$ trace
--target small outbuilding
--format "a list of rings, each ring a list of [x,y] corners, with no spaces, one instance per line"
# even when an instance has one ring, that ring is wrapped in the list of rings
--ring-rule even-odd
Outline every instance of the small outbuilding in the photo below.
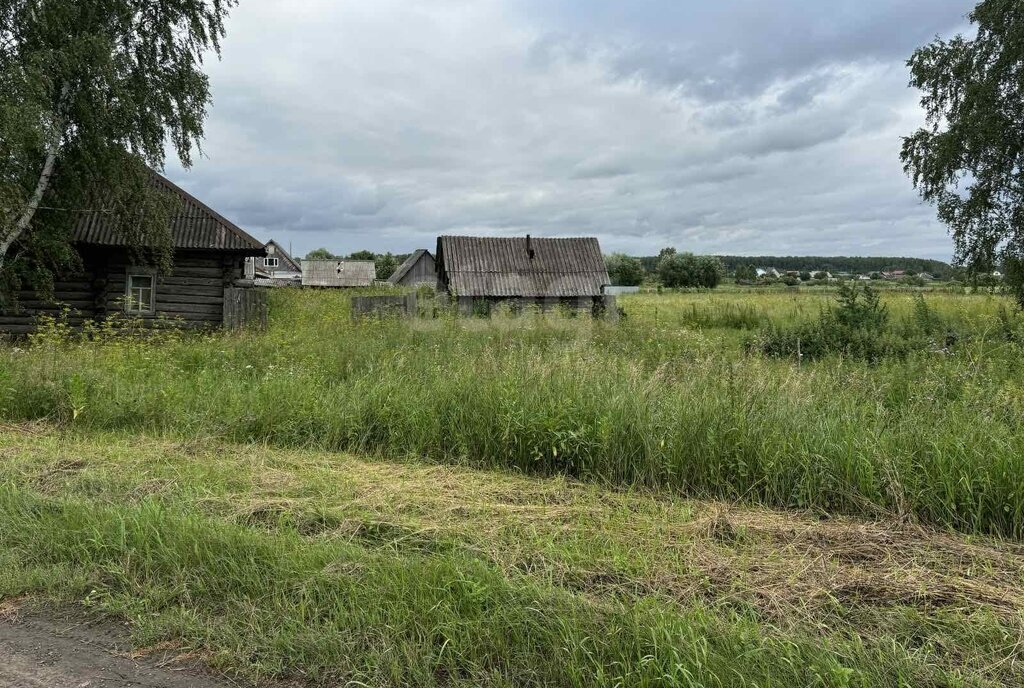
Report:
[[[599,242],[596,238],[534,238],[528,235],[524,237],[490,237],[444,236],[438,238],[436,259],[439,287],[455,299],[461,313],[488,312],[494,304],[509,303],[515,306],[534,305],[544,308],[564,306],[597,312],[604,309],[613,297],[606,297],[605,290],[611,283]]]
[[[368,287],[372,285],[376,278],[376,268],[374,261],[339,260],[335,259],[323,260],[307,260],[302,261],[301,268],[302,272],[301,283],[303,287],[338,288],[351,288]]]
[[[165,322],[188,328],[206,328],[238,324],[252,317],[265,317],[266,294],[252,287],[252,280],[244,280],[246,260],[265,255],[264,244],[178,186],[154,172],[153,183],[161,190],[176,196],[180,202],[169,226],[174,255],[172,271],[165,273],[138,261],[108,215],[100,211],[82,212],[72,231],[73,244],[81,258],[81,270],[55,275],[52,299],[30,291],[20,292],[17,307],[0,313],[0,332],[19,334],[35,331],[39,316],[61,316],[72,326],[81,326],[86,320],[101,320],[119,312],[146,322]]]
[[[436,288],[438,283],[436,263],[434,256],[426,249],[418,249],[404,261],[388,280],[392,285],[408,287],[415,287],[426,285]]]

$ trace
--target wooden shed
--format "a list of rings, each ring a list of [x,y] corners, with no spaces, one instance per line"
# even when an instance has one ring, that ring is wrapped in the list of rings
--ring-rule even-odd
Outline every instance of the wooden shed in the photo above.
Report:
[[[611,283],[598,240],[594,238],[535,238],[528,236],[511,238],[493,237],[443,236],[438,239],[436,256],[439,285],[457,301],[460,312],[467,313],[487,311],[496,303],[509,302],[516,306],[535,305],[542,308],[564,306],[595,311],[603,310],[607,302],[604,291]]]
[[[388,280],[392,284],[397,286],[414,287],[426,285],[436,288],[438,283],[436,263],[433,255],[427,249],[418,249],[404,261]]]
[[[58,275],[55,280],[53,300],[44,300],[33,291],[20,293],[17,309],[0,312],[0,332],[25,333],[33,331],[40,315],[60,315],[67,309],[69,325],[79,326],[87,320],[100,320],[116,313],[122,313],[148,321],[172,321],[185,328],[210,328],[228,324],[241,324],[235,318],[265,314],[265,294],[251,288],[251,282],[243,279],[246,258],[265,255],[264,245],[218,213],[161,175],[154,173],[154,183],[163,190],[177,195],[181,202],[171,221],[171,236],[173,248],[173,269],[165,274],[135,260],[125,242],[103,212],[84,212],[73,230],[73,241],[82,261],[82,270],[74,274]]]
[[[374,261],[339,260],[335,259],[325,260],[307,260],[302,260],[302,286],[307,287],[336,288],[354,288],[371,286],[376,278],[376,268]]]

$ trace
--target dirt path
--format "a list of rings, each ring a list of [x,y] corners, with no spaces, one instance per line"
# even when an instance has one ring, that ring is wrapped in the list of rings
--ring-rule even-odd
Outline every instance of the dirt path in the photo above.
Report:
[[[134,660],[130,654],[131,650],[125,630],[114,623],[93,621],[67,614],[48,612],[27,612],[16,615],[0,616],[0,688],[238,688],[241,684],[215,679],[196,667],[174,662],[174,653],[158,652]]]

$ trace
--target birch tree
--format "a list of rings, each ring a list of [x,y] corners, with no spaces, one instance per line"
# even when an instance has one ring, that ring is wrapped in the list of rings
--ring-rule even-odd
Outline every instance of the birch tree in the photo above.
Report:
[[[203,70],[204,56],[219,55],[227,17],[236,0],[0,0],[0,279],[7,294],[29,281],[38,289],[58,270],[77,260],[69,240],[75,220],[84,211],[105,211],[130,245],[151,247],[167,261],[170,252],[167,220],[172,209],[169,199],[161,198],[151,182],[150,168],[162,170],[169,147],[187,168],[201,143],[203,125],[211,98],[208,79]]]
[[[924,199],[936,205],[939,218],[951,229],[957,262],[975,273],[990,272],[1001,261],[1019,301],[1024,306],[1024,99],[1024,5],[1018,0],[983,0],[969,16],[978,33],[973,37],[957,36],[949,40],[938,40],[917,50],[909,61],[912,77],[911,85],[923,91],[921,103],[927,115],[927,125],[903,140],[902,161]]]

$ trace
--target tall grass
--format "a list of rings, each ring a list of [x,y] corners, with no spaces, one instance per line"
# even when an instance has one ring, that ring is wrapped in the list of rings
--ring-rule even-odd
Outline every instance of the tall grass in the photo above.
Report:
[[[743,354],[740,329],[765,318],[788,324],[816,318],[827,301],[816,295],[770,294],[638,296],[622,300],[628,317],[618,324],[537,315],[489,320],[352,321],[342,294],[275,291],[270,332],[238,336],[174,337],[145,341],[107,336],[83,344],[62,335],[44,336],[27,349],[0,352],[0,414],[7,419],[53,418],[96,429],[133,429],[375,453],[574,476],[615,484],[656,486],[692,494],[752,500],[768,504],[856,514],[898,514],[970,532],[1024,536],[1024,349],[1004,333],[1020,323],[999,310],[1005,303],[991,297],[942,295],[929,301],[936,318],[971,335],[951,351],[922,352],[873,364],[830,357],[810,365]],[[886,296],[892,318],[913,321],[918,308],[912,295]]]

